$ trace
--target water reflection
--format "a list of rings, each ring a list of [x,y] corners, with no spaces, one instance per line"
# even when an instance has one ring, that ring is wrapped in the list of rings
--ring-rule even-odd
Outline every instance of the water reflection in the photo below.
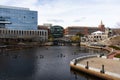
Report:
[[[90,49],[82,47],[81,48],[77,47],[63,46],[52,46],[48,47],[44,47],[28,49],[27,50],[13,51],[2,53],[0,55],[0,80],[79,80],[86,80],[91,79],[91,77],[87,78],[84,76],[79,75],[75,73],[76,74],[71,74],[69,63],[70,61],[71,60],[78,57],[91,54],[100,54],[101,52],[101,50],[94,49]],[[105,53],[107,52],[103,52],[101,53]]]
[[[105,80],[91,75],[89,75],[85,73],[81,72],[71,69],[70,69],[72,76],[73,74],[74,80]]]
[[[31,55],[27,54],[30,52],[27,53],[27,50],[26,53],[26,54],[23,55],[22,51],[18,52],[18,51],[16,52],[12,52],[4,53],[2,54],[1,52],[0,61],[0,80],[17,80],[15,79],[20,80],[22,80],[24,78],[29,78],[33,75],[34,71],[34,58],[32,54]]]

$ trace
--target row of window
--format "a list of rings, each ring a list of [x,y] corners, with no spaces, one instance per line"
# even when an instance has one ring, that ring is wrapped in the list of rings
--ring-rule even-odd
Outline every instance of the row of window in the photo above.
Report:
[[[37,30],[30,30],[26,31],[20,30],[0,30],[0,34],[3,35],[16,35],[20,36],[18,35],[29,36],[47,36],[47,34],[48,36],[47,31]]]
[[[95,38],[106,39],[108,37],[106,36],[90,36],[87,38]]]

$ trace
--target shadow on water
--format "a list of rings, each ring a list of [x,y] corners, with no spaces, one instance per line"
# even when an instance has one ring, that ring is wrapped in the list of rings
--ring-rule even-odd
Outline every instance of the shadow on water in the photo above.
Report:
[[[83,72],[72,69],[70,69],[72,75],[74,75],[75,80],[103,80],[105,79],[101,79],[101,78],[90,75]],[[80,78],[80,76],[81,76],[81,77]]]

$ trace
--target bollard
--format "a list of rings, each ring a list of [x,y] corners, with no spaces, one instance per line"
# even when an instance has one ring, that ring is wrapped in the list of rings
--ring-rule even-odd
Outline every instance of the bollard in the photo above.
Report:
[[[84,67],[87,69],[89,69],[89,62],[87,60],[87,65]]]
[[[75,59],[74,64],[75,66],[77,63],[77,59]]]
[[[102,66],[102,70],[99,72],[104,74],[105,73],[104,66],[103,64]]]
[[[101,55],[100,53],[100,57],[104,56],[103,52]]]

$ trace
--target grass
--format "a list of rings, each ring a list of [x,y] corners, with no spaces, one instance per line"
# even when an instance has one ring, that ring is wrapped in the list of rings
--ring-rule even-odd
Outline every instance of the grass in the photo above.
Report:
[[[118,54],[113,57],[120,58],[120,54]]]
[[[120,47],[114,46],[108,46],[110,47],[117,50],[120,50]]]

